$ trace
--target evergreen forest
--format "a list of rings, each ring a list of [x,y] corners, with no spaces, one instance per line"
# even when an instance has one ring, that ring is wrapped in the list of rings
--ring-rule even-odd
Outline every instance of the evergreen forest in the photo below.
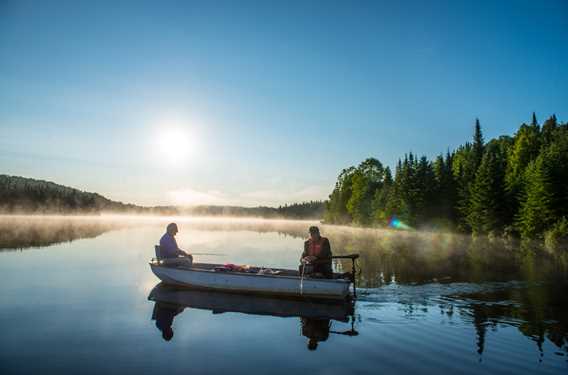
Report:
[[[440,154],[432,160],[410,152],[398,160],[394,172],[375,158],[369,158],[354,166],[342,170],[326,205],[324,220],[328,223],[364,226],[429,229],[441,228],[479,235],[518,237],[529,239],[541,239],[548,235],[553,240],[560,238],[565,240],[568,230],[568,123],[561,124],[554,114],[540,125],[534,112],[531,122],[520,126],[513,136],[505,135],[485,141],[479,118],[474,122],[472,139],[453,150]]]

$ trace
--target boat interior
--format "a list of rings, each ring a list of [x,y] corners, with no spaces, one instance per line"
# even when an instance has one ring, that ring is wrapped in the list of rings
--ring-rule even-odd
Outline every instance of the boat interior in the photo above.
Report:
[[[238,273],[238,274],[253,275],[283,276],[294,277],[301,277],[300,272],[296,270],[278,268],[251,266],[240,266],[241,270],[233,270],[225,269],[226,265],[221,264],[203,263],[193,263],[190,267],[183,265],[166,265],[153,258],[150,263],[153,265],[158,265],[162,267],[184,269],[196,271],[221,272]],[[333,273],[333,279],[349,279],[349,273]],[[307,277],[313,277],[305,275]]]

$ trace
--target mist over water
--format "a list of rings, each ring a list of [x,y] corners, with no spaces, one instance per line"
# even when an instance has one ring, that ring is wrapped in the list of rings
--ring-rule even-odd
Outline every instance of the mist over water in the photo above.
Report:
[[[83,216],[0,216],[0,250],[37,248],[80,239],[95,238],[109,232],[134,228],[164,229],[169,222],[177,222],[181,229],[177,239],[181,247],[200,253],[212,250],[213,245],[208,241],[196,242],[204,233],[211,232],[217,234],[210,237],[256,233],[254,242],[262,241],[262,234],[273,233],[281,237],[295,239],[293,248],[283,250],[301,252],[303,240],[308,237],[307,228],[312,225],[318,225],[324,235],[330,239],[333,253],[337,255],[355,253],[360,254],[358,280],[360,286],[374,288],[391,282],[410,284],[438,282],[485,282],[518,280],[539,281],[568,280],[568,258],[553,256],[544,252],[536,245],[485,237],[475,238],[464,235],[440,232],[406,231],[387,229],[370,229],[320,224],[314,221],[274,220],[243,218],[177,217],[121,215]],[[229,261],[240,262],[230,245],[221,251],[227,254]],[[335,268],[350,268],[350,261],[336,261]],[[148,251],[159,240],[158,236],[146,245]],[[258,265],[262,266],[263,259],[261,255]]]
[[[0,323],[7,328],[0,341],[0,368],[6,373],[48,370],[71,371],[79,365],[88,372],[127,370],[184,372],[188,363],[179,358],[191,358],[193,369],[199,372],[237,371],[286,372],[297,370],[376,371],[425,373],[444,370],[464,373],[495,372],[525,372],[564,373],[568,368],[568,321],[566,261],[521,244],[442,233],[367,229],[322,225],[312,221],[297,221],[227,218],[108,216],[90,217],[0,216],[0,271],[4,277],[0,287]],[[153,255],[153,248],[171,220],[179,224],[177,239],[181,249],[214,255],[196,256],[196,261],[296,268],[309,225],[319,224],[322,234],[330,239],[334,255],[359,253],[359,298],[355,306],[355,324],[358,336],[330,334],[314,352],[307,350],[299,319],[235,313],[211,314],[211,310],[187,306],[173,319],[174,339],[164,342],[151,317],[156,304],[147,298],[158,282],[146,263]],[[348,323],[331,320],[331,331],[349,330]],[[350,271],[350,261],[333,264],[336,270]],[[350,360],[346,362],[341,353],[349,353]],[[222,355],[223,360],[212,361]]]

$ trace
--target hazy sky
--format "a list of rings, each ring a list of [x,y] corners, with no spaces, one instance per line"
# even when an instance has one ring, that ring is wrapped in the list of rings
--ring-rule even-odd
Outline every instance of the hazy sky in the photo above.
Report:
[[[0,0],[0,173],[44,179],[104,194],[110,198],[142,204],[190,203],[257,205],[327,198],[341,169],[372,155],[391,167],[408,150],[431,157],[469,140],[475,118],[479,117],[487,138],[512,132],[535,111],[541,121],[554,112],[562,122],[568,120],[568,1],[235,1],[22,1]]]

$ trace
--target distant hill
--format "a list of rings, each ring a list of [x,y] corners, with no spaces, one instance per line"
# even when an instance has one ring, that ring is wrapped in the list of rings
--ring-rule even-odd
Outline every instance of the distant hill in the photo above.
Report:
[[[98,213],[104,211],[135,211],[144,209],[136,205],[113,201],[97,193],[88,192],[46,181],[16,176],[0,175],[0,212],[9,213],[66,213],[70,212],[77,213]]]
[[[52,182],[16,176],[0,175],[0,213],[69,214],[98,214],[104,212],[143,214],[173,215],[226,216],[242,216],[272,218],[319,219],[323,216],[324,208],[324,201],[313,201],[282,206],[277,208],[269,207],[211,206],[206,205],[190,207],[164,206],[146,207],[111,200],[97,193],[83,191]]]

